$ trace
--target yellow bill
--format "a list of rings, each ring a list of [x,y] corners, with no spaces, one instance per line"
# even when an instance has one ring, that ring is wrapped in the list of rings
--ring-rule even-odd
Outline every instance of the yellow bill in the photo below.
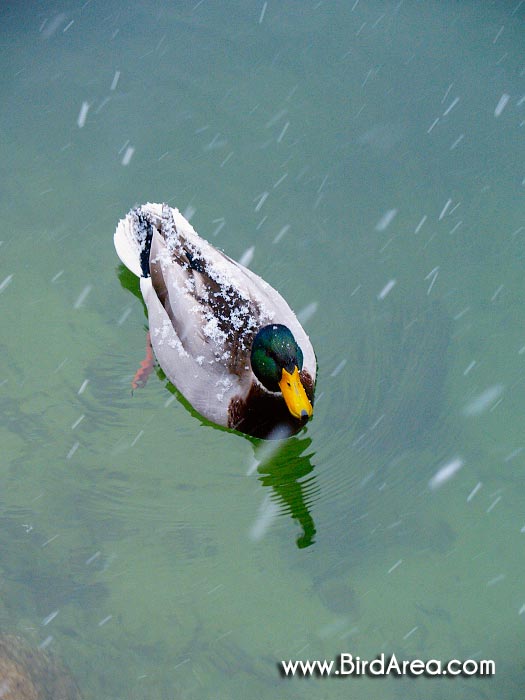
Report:
[[[282,375],[279,385],[287,406],[291,414],[296,418],[300,419],[311,416],[313,412],[313,408],[307,396],[303,385],[301,381],[298,369],[296,365],[292,374],[283,368]]]

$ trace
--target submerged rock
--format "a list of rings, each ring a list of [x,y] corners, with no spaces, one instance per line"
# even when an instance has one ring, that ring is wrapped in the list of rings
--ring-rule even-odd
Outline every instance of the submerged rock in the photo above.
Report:
[[[0,699],[5,700],[83,700],[77,686],[65,668],[47,652],[41,649],[33,648],[22,638],[12,635],[0,636]]]

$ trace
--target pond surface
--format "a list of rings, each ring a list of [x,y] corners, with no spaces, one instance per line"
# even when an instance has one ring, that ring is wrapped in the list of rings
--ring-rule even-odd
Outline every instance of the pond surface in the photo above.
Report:
[[[0,617],[3,632],[21,634],[52,651],[69,666],[86,699],[268,699],[521,698],[523,686],[524,571],[525,247],[525,61],[523,51],[525,2],[307,1],[51,2],[4,4],[1,12],[1,308]],[[300,435],[272,446],[205,424],[158,374],[132,396],[129,384],[144,354],[146,319],[136,280],[119,265],[111,239],[117,222],[132,206],[148,201],[166,202],[184,212],[200,234],[238,260],[253,247],[250,267],[278,289],[299,314],[316,350],[319,366],[315,415]],[[343,651],[369,660],[382,652],[404,659],[495,659],[494,678],[283,679],[276,663],[282,659],[331,659]]]

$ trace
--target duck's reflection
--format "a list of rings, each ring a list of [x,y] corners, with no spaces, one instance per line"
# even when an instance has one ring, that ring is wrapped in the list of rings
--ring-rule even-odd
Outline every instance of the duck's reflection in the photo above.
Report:
[[[310,438],[304,438],[292,437],[287,439],[269,442],[260,441],[255,448],[255,465],[260,481],[264,486],[272,489],[268,504],[276,504],[280,512],[288,513],[293,519],[297,521],[302,529],[302,533],[295,542],[300,549],[313,545],[316,532],[315,524],[311,514],[309,508],[319,490],[313,473],[314,466],[311,461],[314,453],[309,451],[312,442]],[[278,511],[270,508],[269,513]]]

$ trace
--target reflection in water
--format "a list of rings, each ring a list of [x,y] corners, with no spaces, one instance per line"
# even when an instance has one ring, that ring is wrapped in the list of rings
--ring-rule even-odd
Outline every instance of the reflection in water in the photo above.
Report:
[[[314,497],[318,492],[315,476],[311,474],[313,466],[310,460],[314,453],[302,454],[311,446],[311,438],[290,438],[280,442],[276,450],[271,450],[270,454],[263,450],[263,459],[257,468],[262,485],[272,488],[275,499],[283,506],[282,511],[290,514],[293,519],[298,521],[303,531],[297,540],[297,546],[302,549],[307,547],[314,543],[316,528],[309,507]]]
[[[144,308],[145,314],[147,315],[146,309],[140,289],[139,278],[129,270],[121,263],[116,268],[116,273],[120,283],[123,288],[130,292],[140,300]]]

